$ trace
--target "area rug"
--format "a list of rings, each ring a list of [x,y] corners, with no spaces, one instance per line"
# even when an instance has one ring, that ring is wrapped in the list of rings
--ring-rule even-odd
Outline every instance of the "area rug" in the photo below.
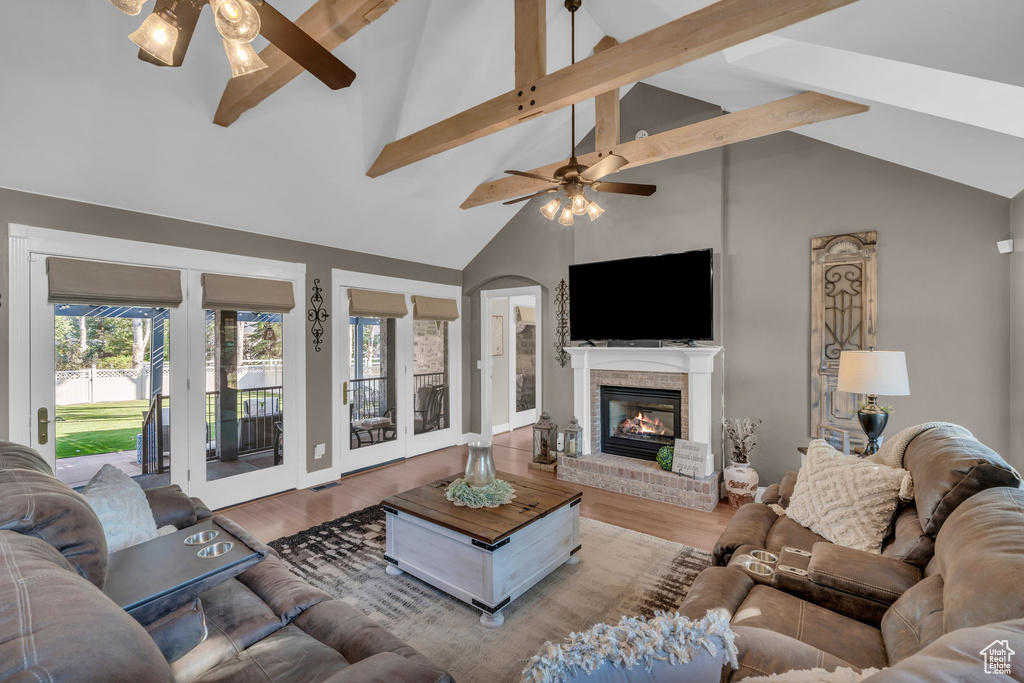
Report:
[[[452,674],[458,683],[493,683],[519,680],[522,669],[545,641],[559,642],[571,632],[602,622],[617,622],[622,615],[652,615],[655,610],[676,610],[699,572],[711,564],[710,553],[590,519],[581,519],[581,562],[573,566],[563,565],[504,609],[505,623],[500,629],[486,629],[479,624],[479,611],[407,574],[395,577],[385,574],[385,515],[379,504],[271,543],[296,574],[338,598],[347,601]]]

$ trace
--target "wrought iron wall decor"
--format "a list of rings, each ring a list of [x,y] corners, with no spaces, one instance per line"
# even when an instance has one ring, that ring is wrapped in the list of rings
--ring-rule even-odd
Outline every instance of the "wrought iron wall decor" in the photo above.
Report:
[[[811,437],[818,438],[822,428],[849,431],[851,442],[862,445],[864,437],[856,418],[856,403],[864,397],[836,391],[840,353],[845,350],[863,350],[876,345],[877,297],[876,231],[814,238],[811,245]]]
[[[311,330],[314,348],[317,353],[321,351],[322,338],[325,330],[323,323],[328,319],[329,314],[323,306],[322,288],[319,285],[321,279],[315,279],[312,289],[313,292],[310,301],[312,306],[307,313],[307,319],[312,323]]]
[[[562,279],[556,289],[554,300],[555,315],[557,324],[555,330],[556,342],[555,340],[556,358],[562,368],[569,361],[569,354],[564,350],[569,341],[568,306],[569,305],[568,288],[565,279]]]

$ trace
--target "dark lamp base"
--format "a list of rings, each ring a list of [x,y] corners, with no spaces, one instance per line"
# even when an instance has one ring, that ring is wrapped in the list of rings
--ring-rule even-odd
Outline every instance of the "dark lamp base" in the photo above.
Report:
[[[857,414],[860,423],[868,439],[864,453],[866,455],[870,455],[876,453],[879,448],[879,439],[886,426],[889,417],[888,413],[878,410],[866,410],[871,406],[866,406],[865,409],[861,409]]]

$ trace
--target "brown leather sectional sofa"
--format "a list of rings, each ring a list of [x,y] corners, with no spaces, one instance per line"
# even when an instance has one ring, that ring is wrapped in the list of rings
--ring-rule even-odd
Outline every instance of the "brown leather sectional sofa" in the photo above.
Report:
[[[197,596],[180,595],[163,610],[130,616],[104,594],[109,556],[100,522],[84,498],[53,477],[49,467],[33,450],[6,442],[0,445],[0,680],[128,682],[191,681],[290,681],[449,683],[451,676],[352,607],[295,577],[271,550],[227,519],[213,518],[256,551],[263,560],[231,579],[203,587]],[[146,492],[158,526],[172,524],[181,530],[211,517],[210,510],[172,485]]]
[[[995,641],[1007,640],[1021,654],[1012,678],[1024,681],[1024,491],[1015,472],[995,453],[977,441],[941,427],[922,432],[908,447],[903,464],[914,476],[915,503],[898,511],[881,556],[836,546],[761,503],[741,507],[714,550],[714,565],[697,578],[680,611],[693,619],[704,615],[708,609],[726,609],[737,636],[740,669],[723,668],[722,681],[821,667],[830,670],[840,667],[885,669],[867,681],[988,681],[982,650]],[[786,508],[797,474],[789,473],[780,486],[769,487],[764,498]],[[768,574],[751,560],[758,555],[767,559]]]

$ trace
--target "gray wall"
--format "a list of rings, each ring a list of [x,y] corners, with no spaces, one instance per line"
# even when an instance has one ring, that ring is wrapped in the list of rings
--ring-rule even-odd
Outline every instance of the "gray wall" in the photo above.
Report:
[[[1010,395],[1011,435],[1010,462],[1020,471],[1024,471],[1024,426],[1020,418],[1024,405],[1024,310],[1022,306],[1024,302],[1024,191],[1010,202],[1010,227],[1005,237],[1012,237],[1015,242],[1015,250],[1010,257],[1012,273],[1011,277],[1010,312],[1011,335],[1010,340],[1010,371],[1011,391]]]
[[[593,224],[586,220],[569,230],[540,216],[537,199],[528,203],[462,273],[467,294],[493,278],[519,278],[545,284],[545,332],[553,330],[552,291],[571,263],[709,247],[716,250],[716,343],[725,346],[725,373],[721,356],[715,369],[719,382],[724,377],[727,415],[763,418],[753,462],[765,485],[800,465],[796,448],[809,440],[810,342],[810,239],[841,232],[879,231],[879,347],[907,352],[912,395],[888,399],[895,407],[886,435],[927,420],[950,420],[964,425],[999,453],[1007,453],[1010,445],[1010,319],[1010,259],[998,256],[993,241],[1005,238],[1011,217],[1007,199],[790,133],[782,134],[620,173],[616,180],[658,183],[659,192],[647,199],[601,195],[599,202],[608,212]],[[622,101],[623,139],[631,139],[639,127],[655,133],[720,113],[715,107],[640,83]],[[553,362],[553,338],[544,334],[544,405],[559,425],[565,425],[572,410],[571,370]],[[589,138],[579,145],[582,152],[593,148]],[[466,424],[479,424],[478,414],[471,413]],[[1024,293],[1024,264],[1019,286]],[[1024,216],[1017,226],[1024,233]]]
[[[8,255],[8,223],[105,236],[306,264],[306,298],[296,303],[300,309],[306,310],[314,279],[319,278],[327,310],[332,307],[331,269],[335,268],[457,285],[462,281],[458,271],[284,239],[10,190],[0,189],[0,320],[0,438],[6,438],[8,431]],[[328,321],[321,353],[314,350],[308,328],[304,335],[306,341],[307,445],[306,463],[309,471],[331,467],[331,350],[333,342]],[[321,460],[313,460],[312,451],[316,443],[327,443],[327,454]]]

